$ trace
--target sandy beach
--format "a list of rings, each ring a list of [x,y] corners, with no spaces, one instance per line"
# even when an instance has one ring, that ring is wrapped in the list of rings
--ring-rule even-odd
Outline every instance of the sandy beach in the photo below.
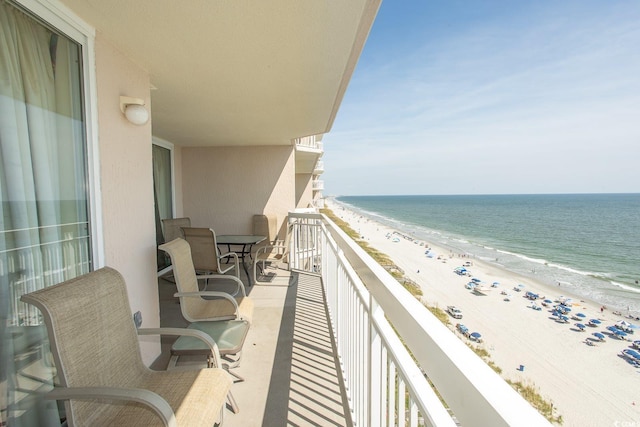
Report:
[[[455,329],[456,323],[464,323],[470,331],[482,333],[482,345],[490,353],[492,361],[501,369],[504,378],[533,384],[544,398],[552,402],[556,410],[555,414],[562,416],[564,426],[640,426],[640,369],[633,366],[619,356],[622,350],[631,346],[631,340],[640,340],[640,329],[629,335],[630,340],[616,339],[606,328],[625,318],[607,309],[601,310],[601,305],[572,295],[560,286],[550,286],[505,270],[477,259],[466,257],[423,240],[418,240],[351,211],[329,199],[327,207],[345,221],[373,247],[388,255],[404,271],[406,276],[420,285],[424,293],[422,299],[426,304],[444,309],[449,305],[455,305],[463,311],[463,318],[459,320],[451,318],[451,330]],[[538,311],[531,308],[532,302],[524,296],[527,290],[554,301],[562,296],[574,299],[568,323],[558,322],[547,306]],[[467,268],[474,278],[480,279],[488,290],[482,295],[473,292],[465,287],[472,277],[454,274],[455,267],[463,266],[466,261],[473,264]],[[594,317],[603,323],[597,327],[589,326],[582,332],[575,323],[586,323]],[[597,342],[593,332],[604,333],[605,342]],[[583,312],[586,320],[581,322],[570,317]],[[431,258],[424,254],[428,247],[436,255]],[[461,340],[469,340],[457,332]],[[521,285],[519,293],[513,289]],[[539,307],[543,298],[536,302]],[[497,287],[490,286],[497,281]]]

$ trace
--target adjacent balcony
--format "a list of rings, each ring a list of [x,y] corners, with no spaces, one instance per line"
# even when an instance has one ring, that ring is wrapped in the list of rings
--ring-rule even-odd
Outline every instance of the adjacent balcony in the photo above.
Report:
[[[305,173],[309,174],[314,173],[316,165],[323,153],[323,143],[317,140],[316,136],[308,136],[310,137],[298,138],[294,141],[295,149],[296,173],[300,174]]]
[[[320,160],[316,163],[313,173],[315,175],[319,175],[323,173],[324,173],[324,162]]]
[[[315,191],[320,191],[324,190],[324,181],[322,180],[313,180],[312,183],[312,190]]]
[[[309,136],[295,139],[296,149],[307,149],[314,150],[323,151],[323,143],[317,140],[317,138],[314,134],[314,136]]]
[[[245,344],[242,365],[234,371],[247,380],[235,383],[232,390],[241,412],[225,416],[225,426],[296,425],[367,426],[446,426],[465,425],[510,426],[516,425],[545,426],[551,425],[488,366],[352,240],[323,215],[291,213],[288,218],[292,231],[289,270],[269,270],[270,281],[267,285],[249,287],[249,293],[256,305],[252,326]],[[161,317],[165,325],[171,318],[180,322],[179,307],[171,295],[175,288],[171,283],[160,281]]]

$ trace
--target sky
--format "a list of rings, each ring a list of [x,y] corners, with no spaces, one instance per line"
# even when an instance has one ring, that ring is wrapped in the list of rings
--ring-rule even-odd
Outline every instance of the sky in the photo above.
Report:
[[[324,139],[325,195],[602,193],[617,192],[640,192],[640,1],[592,0],[477,1],[441,0],[384,0],[380,8],[332,128]]]

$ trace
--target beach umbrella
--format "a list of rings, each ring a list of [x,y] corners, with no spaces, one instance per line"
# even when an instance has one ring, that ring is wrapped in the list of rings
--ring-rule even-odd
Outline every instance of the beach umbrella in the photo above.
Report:
[[[470,334],[470,338],[471,337],[476,340],[479,341],[481,338],[481,334],[477,332],[474,332]]]
[[[590,323],[594,325],[598,325],[601,324],[601,321],[597,319],[590,319]]]
[[[567,322],[569,321],[569,318],[568,317],[564,315],[560,315],[559,317],[562,321]]]
[[[621,330],[616,330],[615,333],[615,335],[619,337],[623,337],[627,336],[627,333]]]
[[[587,316],[583,313],[576,313],[576,316],[581,318],[585,318]]]
[[[601,341],[604,341],[605,337],[602,333],[596,332],[592,334],[593,336],[597,338]]]
[[[578,323],[576,325],[581,331],[584,330],[585,330],[586,326],[584,324]]]
[[[640,362],[640,353],[636,352],[635,350],[629,349],[625,349],[624,348],[623,353]]]

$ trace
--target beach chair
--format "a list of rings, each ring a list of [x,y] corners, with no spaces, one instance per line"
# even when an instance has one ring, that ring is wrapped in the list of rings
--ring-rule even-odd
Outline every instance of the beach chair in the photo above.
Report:
[[[56,383],[53,390],[45,394],[45,399],[64,400],[68,424],[75,426],[117,426],[159,425],[180,426],[212,425],[221,420],[232,382],[230,375],[220,367],[220,359],[215,342],[203,332],[175,328],[135,329],[124,280],[117,271],[110,268],[103,268],[86,275],[22,296],[21,301],[39,307],[46,325],[57,372]],[[137,336],[141,334],[191,335],[205,341],[216,368],[185,371],[152,371],[143,364]]]

